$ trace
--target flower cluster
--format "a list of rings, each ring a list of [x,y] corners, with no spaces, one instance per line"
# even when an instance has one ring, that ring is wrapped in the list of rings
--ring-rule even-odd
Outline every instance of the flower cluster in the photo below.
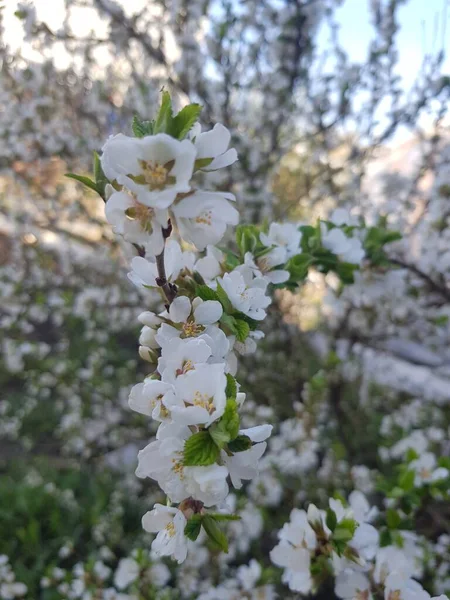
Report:
[[[378,518],[378,509],[371,507],[363,493],[354,491],[350,494],[348,507],[340,500],[330,499],[328,511],[321,511],[314,504],[309,505],[307,512],[294,508],[288,521],[278,533],[280,541],[271,553],[271,562],[283,568],[283,581],[292,590],[305,595],[316,592],[324,576],[331,575],[335,578],[335,595],[343,600],[372,600],[381,594],[387,600],[449,600],[445,594],[432,598],[415,578],[422,575],[417,566],[419,548],[415,536],[402,531],[401,544],[390,543],[381,547],[379,533],[371,523]]]
[[[229,148],[230,134],[222,124],[203,134],[197,121],[201,107],[190,104],[174,115],[169,94],[163,91],[161,106],[154,121],[133,120],[134,137],[116,135],[107,141],[100,156],[94,155],[94,180],[70,174],[100,194],[106,202],[105,213],[116,232],[135,245],[140,255],[132,260],[129,278],[139,289],[160,290],[165,306],[164,312],[145,311],[138,317],[142,325],[139,354],[155,367],[153,373],[131,390],[129,405],[133,410],[153,418],[158,424],[156,438],[138,453],[137,477],[154,479],[167,496],[167,505],[158,504],[141,519],[144,529],[157,535],[153,543],[153,551],[160,556],[171,555],[180,563],[186,559],[189,542],[195,541],[203,528],[213,544],[226,551],[229,545],[218,523],[235,517],[222,511],[231,484],[236,490],[256,475],[272,426],[267,423],[246,429],[240,426],[240,411],[246,398],[235,378],[239,355],[253,353],[264,334],[259,327],[270,303],[269,286],[283,286],[293,290],[306,278],[311,267],[326,272],[334,270],[343,282],[350,281],[366,253],[359,238],[364,240],[365,231],[363,223],[353,226],[323,221],[314,226],[273,223],[264,229],[249,225],[237,227],[236,239],[237,253],[214,246],[223,238],[227,225],[238,223],[238,213],[231,203],[235,197],[230,193],[199,190],[192,180],[194,172],[214,170],[231,165],[237,158],[236,150]],[[176,233],[187,244],[206,254],[199,257],[192,251],[185,251],[175,239],[167,239]],[[206,512],[214,506],[218,512]],[[360,238],[353,237],[355,228]]]

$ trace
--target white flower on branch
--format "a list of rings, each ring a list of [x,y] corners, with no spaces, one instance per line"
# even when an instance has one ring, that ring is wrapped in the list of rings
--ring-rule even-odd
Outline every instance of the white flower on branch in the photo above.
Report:
[[[174,421],[186,425],[194,425],[198,424],[208,426],[222,416],[225,409],[226,401],[225,391],[227,383],[225,372],[225,365],[221,363],[207,365],[200,365],[194,370],[190,370],[175,381],[176,396],[184,402],[172,408],[172,416]]]
[[[158,534],[152,544],[152,551],[158,556],[172,556],[179,564],[186,559],[188,547],[188,540],[184,534],[184,529],[187,521],[183,513],[179,509],[156,504],[153,510],[147,512],[142,519],[142,527],[148,532]]]
[[[265,308],[267,308],[271,302],[270,297],[266,295],[266,291],[268,282],[262,277],[253,277],[252,270],[243,266],[236,269],[230,273],[226,273],[219,281],[226,293],[233,306],[238,310],[250,317],[256,320],[263,320],[266,316]]]
[[[267,247],[271,247],[274,246],[284,251],[285,255],[284,260],[277,264],[284,262],[291,257],[299,253],[300,245],[302,234],[294,224],[290,223],[283,224],[279,223],[271,223],[268,233],[261,232],[260,237],[261,242]]]
[[[168,215],[167,211],[146,206],[137,201],[133,196],[124,191],[118,191],[111,194],[107,200],[105,207],[105,215],[108,221],[112,226],[115,232],[123,236],[125,240],[147,247],[154,254],[158,254],[162,251],[164,244],[162,229],[168,226]]]
[[[226,192],[214,192],[197,190],[175,204],[172,208],[181,236],[186,240],[192,243],[201,251],[211,244],[216,244],[221,240],[225,233],[227,225],[237,225],[239,221],[239,214],[236,208],[229,203],[235,200],[234,194]]]
[[[194,255],[190,252],[182,252],[180,245],[174,240],[169,240],[165,246],[165,252],[164,256],[166,276],[168,281],[175,281],[184,268],[192,269],[194,260]],[[128,273],[128,278],[138,287],[157,287],[158,269],[154,259],[149,259],[138,256],[132,259],[131,264],[131,272]]]
[[[346,262],[359,265],[366,255],[361,242],[358,238],[352,237],[347,237],[345,233],[339,228],[334,228],[328,231],[324,223],[322,226],[321,230],[322,234],[322,240],[323,246],[338,256],[342,260]]]
[[[200,124],[197,123],[191,130],[189,136],[196,148],[197,152],[197,159],[213,159],[211,163],[201,168],[205,171],[212,171],[229,166],[238,160],[237,152],[234,148],[228,149],[231,137],[229,130],[221,124],[216,124],[212,130],[202,133]]]
[[[180,141],[164,133],[138,138],[132,138],[119,134],[109,139],[104,146],[101,161],[104,173],[110,181],[116,181],[134,195],[139,204],[157,209],[167,209],[174,201],[178,193],[186,193],[190,191],[190,181],[192,176],[196,154],[195,146],[188,140]]]

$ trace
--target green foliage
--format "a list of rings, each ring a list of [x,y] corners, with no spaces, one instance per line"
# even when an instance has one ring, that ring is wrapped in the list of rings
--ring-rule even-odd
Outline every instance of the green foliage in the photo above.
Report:
[[[237,340],[240,342],[245,342],[250,332],[250,328],[249,324],[245,321],[240,319],[235,318],[234,323],[234,329],[236,336]]]
[[[163,90],[162,95],[161,104],[153,126],[153,134],[164,133],[170,133],[172,127],[173,117],[172,105],[171,98],[169,92]]]
[[[230,441],[227,446],[232,453],[236,453],[244,451],[250,449],[252,446],[252,441],[248,436],[244,435],[238,435],[235,439]]]
[[[237,386],[236,379],[229,373],[227,373],[226,376],[227,381],[226,390],[226,397],[229,399],[236,399],[237,393]]]
[[[226,313],[232,313],[233,311],[233,307],[225,291],[219,282],[217,282],[216,294],[217,294],[218,299],[222,305],[223,309]]]
[[[187,522],[184,531],[185,534],[190,540],[195,541],[197,538],[201,530],[202,520],[202,515],[198,514],[194,514]]]
[[[80,175],[73,173],[66,173],[65,176],[69,178],[73,179],[81,183],[90,189],[98,193],[97,186],[95,182],[91,179],[89,177]]]
[[[179,112],[173,119],[170,134],[181,140],[184,139],[189,132],[198,120],[202,109],[200,104],[193,103],[186,106],[182,109]],[[207,164],[202,166],[208,166]]]
[[[221,418],[208,429],[209,432],[216,445],[221,449],[229,442],[237,437],[239,432],[240,420],[237,404],[235,400],[230,397],[227,401],[224,413]]]
[[[374,266],[389,266],[390,264],[386,254],[384,250],[384,246],[392,242],[400,240],[402,236],[400,232],[386,229],[386,224],[382,219],[377,226],[368,228],[364,243],[364,247],[367,257]]]
[[[209,301],[211,300],[216,301],[220,301],[218,296],[217,294],[213,289],[206,285],[198,285],[196,288],[195,292],[198,297],[205,301]]]
[[[186,440],[184,447],[184,466],[207,466],[216,462],[221,452],[208,431],[201,431],[196,433]]]
[[[337,518],[335,512],[330,508],[328,508],[326,514],[326,524],[329,529],[330,529],[332,533],[335,529],[337,524]]]
[[[254,225],[239,225],[236,229],[236,243],[242,257],[248,252],[254,253],[258,247],[264,248],[259,239],[259,228]]]
[[[132,131],[135,137],[140,138],[153,134],[154,125],[154,121],[142,120],[135,114],[132,121]]]
[[[195,103],[187,105],[174,116],[173,111],[171,97],[169,91],[163,90],[160,107],[154,121],[143,121],[137,116],[133,117],[132,128],[133,134],[139,138],[160,133],[165,133],[177,139],[182,140],[186,137],[190,130],[197,121],[200,115],[202,109],[201,105]],[[195,168],[199,169],[209,165],[212,161],[212,159],[207,158],[199,160],[204,161]]]
[[[202,522],[203,527],[208,536],[209,539],[213,546],[214,547],[228,554],[228,542],[226,536],[220,528],[216,520],[213,516],[209,515],[204,515]]]

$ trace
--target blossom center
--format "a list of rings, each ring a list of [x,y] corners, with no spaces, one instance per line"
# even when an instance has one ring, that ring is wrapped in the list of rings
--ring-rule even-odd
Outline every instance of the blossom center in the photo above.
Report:
[[[207,410],[210,415],[214,412],[215,408],[212,398],[206,394],[201,394],[198,390],[194,396],[193,405],[201,407]]]
[[[174,161],[170,161],[164,165],[156,161],[139,160],[139,164],[142,170],[142,175],[134,179],[138,183],[147,184],[150,190],[162,190],[167,184],[171,184],[174,182],[174,178],[169,175],[170,171],[174,164]]]
[[[194,369],[194,365],[192,361],[191,360],[187,360],[185,361],[184,361],[181,368],[176,370],[176,375],[179,376],[185,374],[189,371],[193,370]]]
[[[420,476],[423,480],[427,480],[431,478],[431,470],[424,467],[420,471]]]
[[[199,224],[201,224],[211,226],[212,222],[212,213],[210,210],[202,213],[198,216],[196,217],[195,221]]]
[[[396,591],[392,591],[389,593],[388,600],[401,600],[401,591],[399,590],[394,590]]]
[[[198,335],[204,330],[203,326],[198,324],[193,321],[189,321],[185,323],[184,322],[182,329],[185,338],[186,337],[194,337]]]
[[[182,460],[174,458],[172,460],[173,465],[172,467],[172,471],[176,474],[182,479],[184,478],[184,467],[183,460]]]
[[[175,534],[175,527],[173,521],[172,521],[168,523],[165,528],[169,536],[169,537],[173,537]]]
[[[356,593],[355,600],[369,600],[369,590],[357,590]]]
[[[125,212],[126,217],[131,220],[138,220],[143,230],[147,232],[147,233],[151,233],[153,229],[152,221],[155,213],[153,208],[145,206],[134,199],[134,203],[133,206],[128,208]]]

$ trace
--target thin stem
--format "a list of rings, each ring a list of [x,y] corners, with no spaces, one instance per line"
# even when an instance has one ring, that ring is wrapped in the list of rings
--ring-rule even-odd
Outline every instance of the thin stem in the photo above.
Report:
[[[165,246],[164,246],[162,252],[156,256],[156,262],[158,274],[156,281],[157,285],[162,288],[167,300],[169,305],[173,302],[177,294],[177,289],[175,285],[168,282],[165,269],[164,255],[165,253]],[[164,240],[164,245],[166,239],[171,235],[172,230],[172,226],[169,219],[168,227],[162,229],[163,236]]]

